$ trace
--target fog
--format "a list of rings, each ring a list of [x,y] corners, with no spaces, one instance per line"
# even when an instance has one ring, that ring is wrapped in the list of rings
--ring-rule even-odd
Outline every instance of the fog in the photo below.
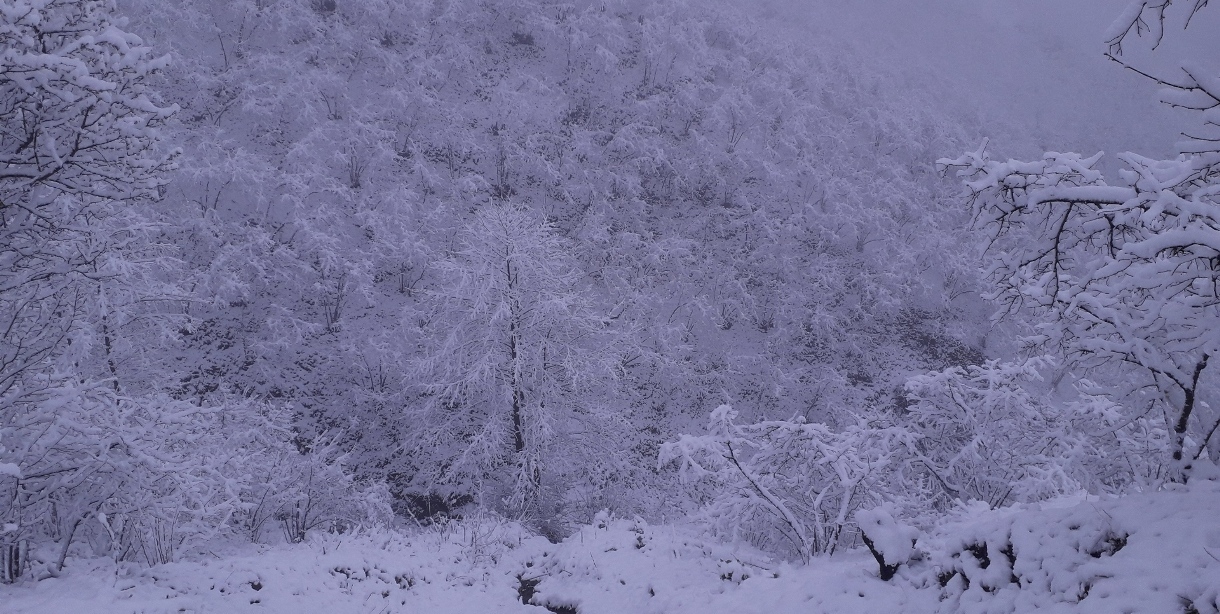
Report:
[[[1002,150],[1027,155],[1027,148],[1113,153],[1130,149],[1153,155],[1172,154],[1178,133],[1192,124],[1157,101],[1156,85],[1104,57],[1106,29],[1122,11],[1128,0],[971,0],[776,0],[758,4],[761,15],[779,31],[802,43],[822,38],[839,39],[859,54],[907,76],[914,87],[926,86],[950,104],[979,112],[988,126],[1004,125],[1029,139],[1022,143],[993,143]],[[1170,25],[1162,48],[1150,54],[1151,39],[1133,40],[1123,57],[1143,67],[1170,67],[1187,57],[1220,57],[1220,37],[1206,35],[1220,29],[1220,18],[1212,11],[1203,11],[1185,33],[1178,22]],[[999,135],[1010,131],[992,129]]]

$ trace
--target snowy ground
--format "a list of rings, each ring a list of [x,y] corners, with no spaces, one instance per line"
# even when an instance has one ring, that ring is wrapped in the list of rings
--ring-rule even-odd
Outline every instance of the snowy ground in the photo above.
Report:
[[[920,537],[919,547],[926,552],[889,583],[877,579],[877,566],[866,552],[850,552],[802,566],[774,562],[748,548],[723,545],[688,528],[603,519],[556,545],[502,521],[468,522],[411,534],[316,535],[306,544],[291,546],[232,546],[152,569],[97,559],[75,559],[60,578],[0,587],[0,610],[6,613],[215,612],[426,612],[430,614],[503,612],[546,613],[545,608],[521,603],[523,596],[554,611],[585,614],[636,613],[731,613],[1136,612],[1220,612],[1220,482],[1199,481],[1189,487],[1107,501],[1088,500],[1017,510],[966,510],[934,535]]]

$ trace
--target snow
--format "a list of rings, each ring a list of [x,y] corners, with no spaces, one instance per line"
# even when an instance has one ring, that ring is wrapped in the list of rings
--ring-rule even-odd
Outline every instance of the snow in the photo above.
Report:
[[[796,32],[792,46],[765,44],[781,31],[709,2],[585,3],[539,13],[537,3],[284,3],[40,0],[0,8],[7,88],[37,130],[11,142],[2,199],[19,217],[0,223],[0,287],[34,290],[0,295],[0,512],[0,612],[905,612],[1220,612],[1220,486],[1215,465],[1157,461],[1219,453],[1215,383],[1199,380],[1216,349],[1217,155],[1206,138],[1182,149],[1206,154],[1166,161],[1120,153],[1122,182],[1106,185],[1107,159],[1049,152],[1039,161],[990,162],[985,147],[940,166],[962,168],[979,229],[997,228],[980,272],[961,206],[927,162],[987,133],[1014,148],[1157,149],[1179,129],[1120,79],[1138,77],[1100,56],[1100,0],[1065,8],[1055,0],[953,0],[759,1]],[[1220,123],[1220,80],[1211,68],[1156,68],[1132,43],[1131,67],[1179,79],[1162,98]],[[1026,326],[1069,358],[1039,398],[998,358]],[[434,497],[446,508],[497,510],[533,527],[491,515],[391,531],[390,477],[399,503]],[[989,272],[993,298],[1037,305],[994,328],[976,299]],[[1081,368],[1106,380],[1075,402],[1062,398]],[[107,16],[120,3],[149,35],[149,46]],[[680,435],[718,403],[707,437]],[[701,508],[703,524],[645,522]],[[83,172],[22,179],[45,164]],[[1137,1],[1106,37],[1142,15]],[[866,60],[903,60],[874,72]]]
[[[1132,189],[1123,187],[1105,186],[1054,186],[1031,191],[1029,198],[1029,206],[1033,207],[1046,203],[1066,202],[1082,203],[1120,204],[1135,197],[1137,193]]]
[[[105,559],[74,559],[61,577],[0,587],[5,613],[150,612],[363,612],[424,611],[445,614],[500,612],[538,612],[516,600],[516,580],[510,572],[520,566],[519,559],[541,549],[547,540],[525,534],[518,526],[502,522],[481,522],[428,530],[411,536],[388,532],[337,535],[317,534],[304,544],[274,546],[220,544],[216,550],[182,561],[150,568]]]
[[[1217,592],[1220,588],[1220,525],[1215,518],[1215,507],[1220,501],[1220,482],[1199,480],[1188,486],[1106,500],[1091,497],[1078,504],[1064,507],[1049,505],[994,511],[976,509],[960,522],[946,524],[919,546],[930,551],[922,580],[927,587],[943,584],[940,611],[976,614],[1036,612],[1180,612],[1189,603],[1199,612],[1218,612]]]
[[[918,537],[918,529],[895,520],[892,507],[883,505],[873,509],[859,511],[854,515],[860,529],[873,542],[873,547],[885,560],[887,564],[900,564],[909,561],[915,551],[915,544]]]
[[[1179,612],[1188,604],[1202,614],[1220,612],[1220,525],[1214,515],[1220,507],[1220,482],[1198,479],[1188,485],[1118,498],[1077,497],[995,511],[983,505],[964,506],[949,516],[944,525],[919,538],[918,550],[891,583],[878,580],[876,562],[861,548],[801,565],[776,561],[746,545],[718,543],[687,524],[651,525],[639,519],[615,519],[604,513],[558,545],[529,534],[514,523],[490,518],[452,523],[406,533],[379,531],[342,535],[315,534],[304,544],[279,546],[223,544],[179,562],[148,568],[101,559],[71,559],[62,577],[0,586],[5,614],[172,612],[387,612],[472,613],[569,611],[581,614],[662,613],[666,614],[895,612],[939,614]],[[875,538],[888,555],[910,533],[881,508],[859,515],[866,526],[891,527]]]
[[[1135,22],[1139,19],[1145,7],[1146,3],[1142,1],[1135,1],[1129,3],[1127,7],[1113,22],[1106,30],[1103,36],[1104,40],[1109,41],[1113,40],[1127,33]]]

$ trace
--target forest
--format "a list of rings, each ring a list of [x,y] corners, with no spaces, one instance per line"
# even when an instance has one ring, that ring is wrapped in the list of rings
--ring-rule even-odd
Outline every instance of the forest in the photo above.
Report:
[[[1215,26],[1207,1],[1136,0],[1096,42],[1117,73],[1134,74],[1189,121],[1173,156],[1020,151],[1021,127],[990,123],[837,44],[800,44],[768,30],[744,4],[701,0],[0,0],[0,611],[76,611],[91,599],[101,611],[333,611],[774,612],[797,611],[1021,612],[1040,611],[1220,612],[1220,455],[1220,391],[1211,358],[1220,348],[1220,56],[1166,68],[1138,63],[1166,39]],[[813,606],[802,585],[838,595]]]

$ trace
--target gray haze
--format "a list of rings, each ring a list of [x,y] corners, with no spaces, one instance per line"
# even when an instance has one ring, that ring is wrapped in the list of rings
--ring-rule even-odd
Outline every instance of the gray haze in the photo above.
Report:
[[[1027,143],[993,143],[1005,151],[1024,154],[1026,148],[1115,152],[1133,149],[1153,156],[1172,153],[1177,133],[1187,126],[1156,100],[1156,86],[1103,57],[1105,31],[1127,4],[1127,0],[929,0],[916,2],[886,0],[777,0],[758,4],[763,15],[798,40],[825,37],[843,37],[853,50],[953,98],[965,108],[978,111],[986,123],[1004,122],[1029,136]],[[1187,55],[1220,54],[1216,40],[1209,41],[1206,32],[1216,32],[1218,16],[1205,10],[1185,34],[1173,27],[1165,44],[1153,58],[1154,66],[1172,65]],[[1149,66],[1148,40],[1130,45],[1126,57]]]

